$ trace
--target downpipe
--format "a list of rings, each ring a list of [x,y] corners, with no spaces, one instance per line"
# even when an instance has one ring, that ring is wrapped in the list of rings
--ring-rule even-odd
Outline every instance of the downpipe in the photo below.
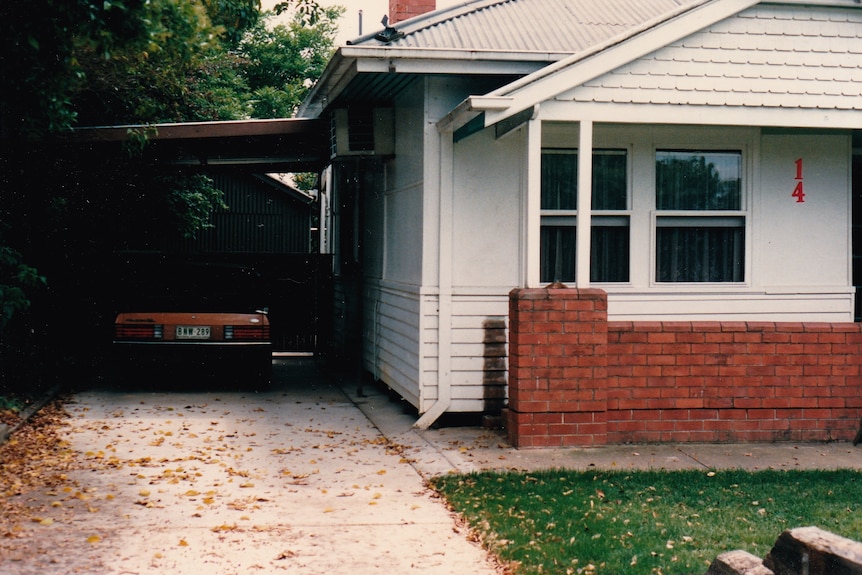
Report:
[[[439,202],[438,239],[439,244],[438,263],[438,280],[439,284],[438,303],[438,347],[437,398],[434,404],[414,423],[413,428],[421,430],[427,429],[450,408],[452,402],[451,385],[452,344],[451,340],[452,312],[452,260],[454,252],[453,244],[454,176],[454,142],[452,129],[442,129],[438,127],[439,155],[439,167],[438,180]]]

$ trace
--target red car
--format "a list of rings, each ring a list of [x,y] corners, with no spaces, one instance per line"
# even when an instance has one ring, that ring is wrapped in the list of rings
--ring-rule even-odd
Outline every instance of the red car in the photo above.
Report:
[[[155,269],[144,267],[135,270],[137,297],[127,298],[114,323],[114,346],[121,363],[127,360],[150,367],[186,366],[203,377],[216,374],[230,373],[241,386],[247,381],[270,381],[272,364],[270,325],[266,308],[253,305],[261,295],[259,279],[253,270],[245,267],[220,264],[186,264],[159,266]]]

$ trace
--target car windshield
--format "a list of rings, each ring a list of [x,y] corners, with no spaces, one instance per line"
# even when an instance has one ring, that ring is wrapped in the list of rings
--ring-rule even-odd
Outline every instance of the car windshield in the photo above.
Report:
[[[118,311],[141,311],[236,312],[251,312],[266,307],[264,285],[258,273],[250,267],[228,264],[184,262],[180,263],[149,263],[128,265],[122,275],[116,299]]]

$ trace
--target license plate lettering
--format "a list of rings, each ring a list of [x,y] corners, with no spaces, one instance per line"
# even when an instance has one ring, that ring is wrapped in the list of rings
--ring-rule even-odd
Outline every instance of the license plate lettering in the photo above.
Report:
[[[176,331],[176,339],[209,339],[211,334],[211,326],[177,326]]]

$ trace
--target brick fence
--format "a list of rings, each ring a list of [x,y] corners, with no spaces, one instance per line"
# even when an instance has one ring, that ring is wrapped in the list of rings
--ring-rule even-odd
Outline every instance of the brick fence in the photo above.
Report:
[[[517,289],[510,294],[509,354],[509,405],[507,425],[511,442],[517,447],[589,446],[635,442],[825,441],[853,439],[862,409],[862,325],[850,323],[715,322],[608,322],[606,293],[596,289]]]

